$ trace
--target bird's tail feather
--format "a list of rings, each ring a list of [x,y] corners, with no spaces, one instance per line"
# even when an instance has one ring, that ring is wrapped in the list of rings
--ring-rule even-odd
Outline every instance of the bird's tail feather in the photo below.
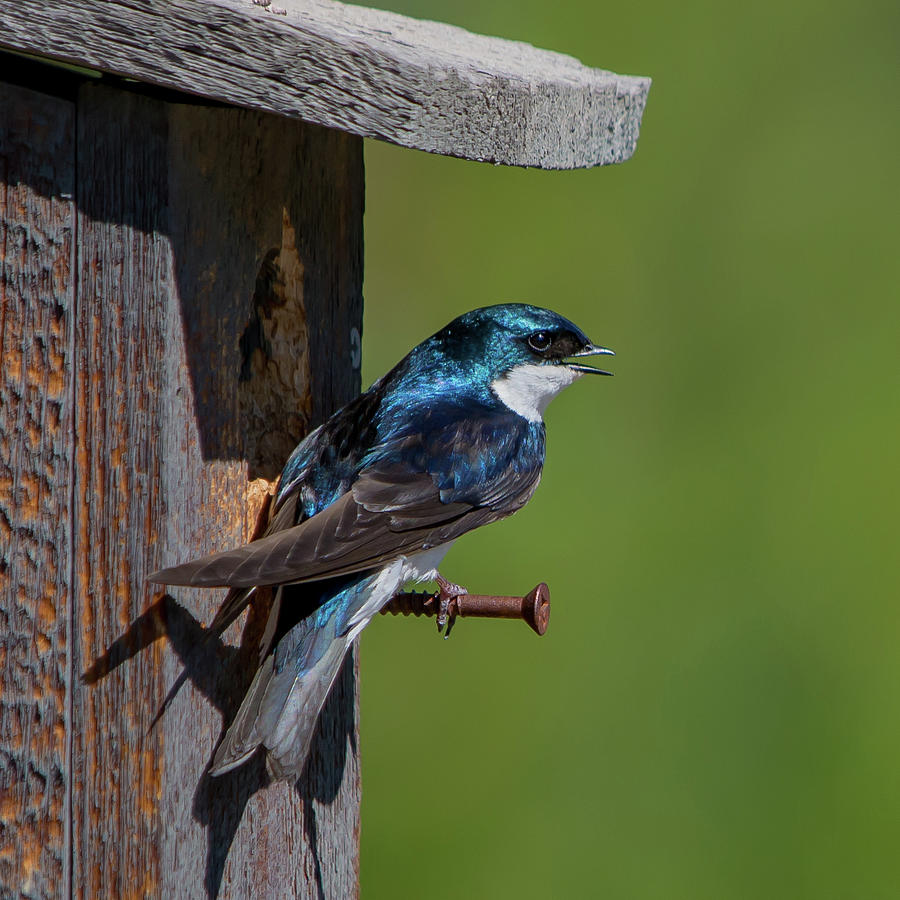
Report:
[[[261,745],[266,748],[269,771],[276,779],[299,777],[304,766],[320,711],[336,678],[350,642],[349,635],[335,633],[333,620],[324,627],[316,626],[312,616],[296,624],[280,642],[275,652],[267,656],[258,670],[240,708],[217,751],[210,772],[214,775],[223,774],[239,766]]]
[[[262,741],[257,726],[259,710],[270,682],[274,665],[274,656],[270,655],[260,665],[236,715],[216,752],[210,771],[210,775],[221,775],[239,766],[255,751]]]
[[[341,668],[349,643],[344,636],[334,640],[313,668],[294,681],[278,715],[266,716],[266,728],[267,766],[272,777],[279,779],[298,777],[304,767],[320,712]],[[272,695],[274,709],[280,699],[276,690]]]

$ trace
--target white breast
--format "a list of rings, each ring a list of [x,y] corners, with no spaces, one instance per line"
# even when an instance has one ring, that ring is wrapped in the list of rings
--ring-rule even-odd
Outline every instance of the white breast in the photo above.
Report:
[[[408,557],[401,556],[384,567],[379,573],[371,589],[369,596],[347,623],[348,635],[348,642],[354,638],[391,597],[402,589],[403,585],[409,582],[421,582],[434,580],[440,563],[454,542],[450,541],[432,549],[412,554]]]
[[[513,411],[532,422],[542,421],[544,411],[549,403],[558,393],[578,379],[583,374],[563,365],[548,365],[524,364],[514,368],[500,378],[492,382],[491,387],[498,398]]]
[[[438,568],[444,557],[455,541],[450,541],[426,551],[421,551],[407,558],[405,563],[403,576],[404,582],[408,581],[419,582],[433,581],[438,573]]]

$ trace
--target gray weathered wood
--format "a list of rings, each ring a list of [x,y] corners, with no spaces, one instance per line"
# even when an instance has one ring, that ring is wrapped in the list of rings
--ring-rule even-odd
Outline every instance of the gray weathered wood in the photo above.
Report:
[[[173,591],[173,597],[152,594],[144,576],[165,563],[240,543],[250,537],[270,477],[299,437],[360,389],[351,330],[361,328],[363,141],[332,130],[245,110],[172,104],[110,88],[85,86],[70,104],[21,90],[17,107],[0,102],[0,227],[3,355],[0,388],[0,622],[10,629],[0,644],[0,806],[4,830],[0,858],[0,896],[159,897],[355,897],[358,878],[359,778],[355,668],[351,659],[326,707],[308,767],[299,785],[268,784],[261,759],[214,780],[205,773],[217,741],[252,675],[261,616],[252,612],[218,640],[198,649],[201,630],[222,598],[222,592]],[[163,697],[185,666],[190,679],[153,728]],[[74,249],[72,196],[77,197],[77,245]]]
[[[74,104],[0,83],[0,896],[50,897],[65,889],[68,869],[68,705],[73,674],[68,649],[72,570],[72,536],[68,515],[75,448],[71,447],[73,370],[72,353],[73,291],[71,268],[75,228],[74,197]]]
[[[624,76],[584,66],[573,58],[520,43],[472,34],[457,27],[324,0],[279,0],[280,7],[244,0],[20,0],[0,5],[0,46],[77,64],[249,108],[268,111],[421,150],[504,164],[568,169],[624,161],[634,152],[650,79]]]

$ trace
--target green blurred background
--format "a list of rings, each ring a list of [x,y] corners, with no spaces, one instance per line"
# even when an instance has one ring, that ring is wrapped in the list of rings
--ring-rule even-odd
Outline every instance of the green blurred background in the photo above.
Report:
[[[479,592],[523,592],[545,579],[554,595],[551,629],[541,640],[519,623],[461,622],[447,643],[423,620],[379,619],[362,642],[363,775],[362,888],[363,898],[895,898],[900,896],[900,570],[897,547],[900,378],[897,228],[900,59],[900,6],[895,2],[622,4],[393,0],[392,9],[570,53],[588,64],[654,78],[636,157],[624,165],[578,172],[521,171],[442,158],[371,142],[366,148],[367,182],[364,381],[367,385],[423,338],[466,309],[508,299],[552,306],[616,351],[615,378],[580,383],[557,399],[548,412],[548,460],[541,489],[522,514],[460,541],[442,567],[447,576]]]

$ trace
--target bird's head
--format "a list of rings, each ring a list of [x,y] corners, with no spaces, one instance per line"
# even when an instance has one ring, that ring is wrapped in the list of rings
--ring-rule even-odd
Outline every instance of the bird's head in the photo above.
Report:
[[[468,378],[484,383],[507,406],[530,421],[539,421],[550,400],[564,388],[585,374],[611,375],[607,371],[584,364],[584,358],[599,355],[614,355],[613,351],[596,345],[572,322],[551,310],[524,304],[511,303],[476,309],[457,318],[433,336],[432,341],[447,363],[467,373]]]

